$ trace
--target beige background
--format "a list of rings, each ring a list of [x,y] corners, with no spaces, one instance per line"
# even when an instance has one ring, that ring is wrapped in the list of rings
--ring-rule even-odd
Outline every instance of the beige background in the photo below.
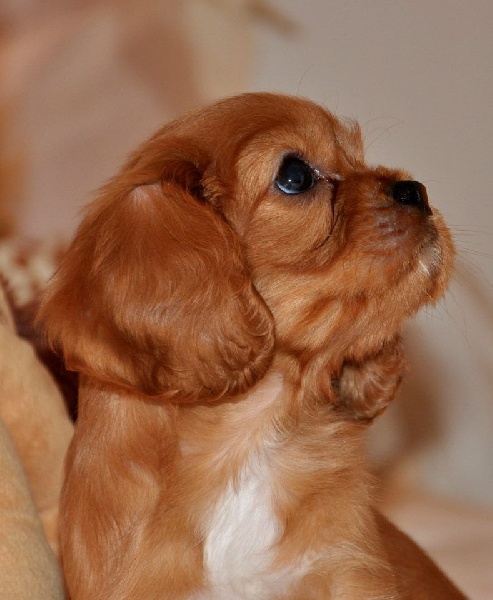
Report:
[[[493,507],[493,174],[493,6],[489,0],[396,0],[323,1],[271,0],[264,2],[241,0],[107,0],[79,2],[56,0],[1,0],[0,66],[2,77],[0,108],[3,112],[2,152],[17,165],[7,197],[23,232],[38,237],[69,235],[77,223],[79,210],[98,186],[113,173],[128,152],[165,120],[217,97],[245,90],[264,89],[304,95],[323,103],[338,114],[356,117],[364,126],[369,161],[405,167],[427,185],[432,203],[441,209],[453,229],[458,249],[457,275],[446,300],[435,310],[428,310],[409,327],[408,338],[414,371],[401,398],[373,431],[372,447],[380,463],[397,476],[474,505]]]

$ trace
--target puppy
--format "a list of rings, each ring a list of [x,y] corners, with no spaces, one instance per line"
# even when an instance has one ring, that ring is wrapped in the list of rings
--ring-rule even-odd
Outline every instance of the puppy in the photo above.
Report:
[[[39,313],[51,344],[61,351],[68,367],[80,373],[80,397],[77,430],[68,456],[61,512],[61,552],[68,590],[73,600],[205,600],[450,599],[463,597],[413,543],[375,512],[363,448],[365,427],[394,397],[406,365],[399,337],[403,322],[423,305],[435,302],[444,292],[452,265],[453,248],[450,236],[438,212],[430,208],[424,187],[404,172],[365,165],[360,131],[356,123],[344,123],[310,101],[259,92],[228,99],[167,125],[139,149],[90,206]]]

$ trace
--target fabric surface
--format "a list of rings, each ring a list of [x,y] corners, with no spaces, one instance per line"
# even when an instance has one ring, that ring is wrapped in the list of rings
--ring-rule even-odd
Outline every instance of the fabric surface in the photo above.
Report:
[[[61,577],[53,549],[56,549],[58,504],[63,460],[72,431],[60,393],[51,377],[36,356],[32,347],[16,335],[12,316],[4,294],[0,287],[0,597],[12,600],[56,600],[64,597]]]

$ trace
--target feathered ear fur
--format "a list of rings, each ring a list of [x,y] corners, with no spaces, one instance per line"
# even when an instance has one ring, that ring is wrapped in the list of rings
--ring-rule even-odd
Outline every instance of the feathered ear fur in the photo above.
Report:
[[[273,340],[273,326],[271,314],[251,282],[243,260],[241,244],[235,233],[215,207],[210,206],[196,190],[200,190],[200,174],[183,160],[169,168],[169,177],[162,171],[151,181],[147,170],[134,159],[91,206],[42,305],[39,315],[51,344],[62,351],[68,368],[78,371],[107,384],[126,387],[151,395],[180,401],[211,400],[226,394],[244,391],[265,373],[271,359]]]
[[[407,361],[401,339],[399,338],[386,344],[380,352],[361,361],[346,361],[338,378],[334,379],[333,384],[336,394],[335,410],[346,419],[364,422],[370,422],[385,410],[397,393],[407,368]]]

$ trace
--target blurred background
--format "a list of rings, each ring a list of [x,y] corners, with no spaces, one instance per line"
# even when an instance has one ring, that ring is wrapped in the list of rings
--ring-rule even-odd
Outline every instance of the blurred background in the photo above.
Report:
[[[493,581],[489,572],[493,559],[493,227],[493,6],[490,0],[354,0],[79,0],[0,0],[0,236],[15,231],[38,238],[68,238],[76,226],[82,206],[134,148],[165,121],[222,96],[250,90],[278,91],[309,97],[338,114],[358,119],[364,129],[368,162],[406,168],[427,186],[431,202],[442,211],[454,234],[458,252],[455,277],[446,299],[435,309],[425,310],[406,331],[412,370],[400,398],[372,429],[370,448],[385,485],[386,509],[445,565],[475,598],[493,598]]]

